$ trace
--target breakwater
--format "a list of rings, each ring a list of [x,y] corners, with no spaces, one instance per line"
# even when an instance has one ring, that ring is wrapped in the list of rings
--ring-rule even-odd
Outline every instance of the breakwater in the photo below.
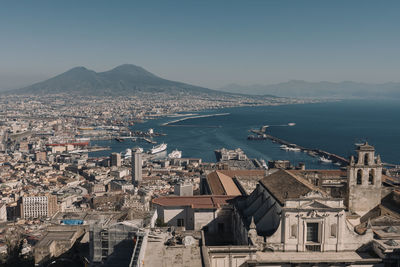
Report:
[[[204,118],[210,117],[225,116],[230,115],[230,113],[220,113],[216,114],[211,114],[203,115],[193,116],[182,118],[175,120],[171,121],[161,124],[161,126],[172,126],[172,124],[183,121],[191,119]]]

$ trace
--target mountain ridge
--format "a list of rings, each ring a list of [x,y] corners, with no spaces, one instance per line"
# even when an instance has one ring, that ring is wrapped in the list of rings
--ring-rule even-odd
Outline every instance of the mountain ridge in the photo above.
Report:
[[[217,91],[199,86],[169,80],[159,77],[139,66],[131,64],[122,64],[110,70],[101,72],[96,72],[85,67],[81,66],[75,67],[51,78],[22,88],[3,92],[7,94],[31,94],[35,95],[56,94],[67,93],[81,95],[131,95],[140,92],[161,92],[173,94],[189,93],[194,94],[217,94],[221,95],[230,93]]]
[[[266,85],[258,84],[248,85],[230,84],[220,88],[221,91],[235,93],[243,93],[251,95],[274,95],[280,97],[286,97],[305,98],[310,97],[333,98],[362,98],[385,97],[391,97],[400,98],[400,83],[394,82],[380,83],[376,84],[350,81],[334,82],[323,81],[317,82],[309,82],[302,80],[288,80],[290,81],[274,84]]]

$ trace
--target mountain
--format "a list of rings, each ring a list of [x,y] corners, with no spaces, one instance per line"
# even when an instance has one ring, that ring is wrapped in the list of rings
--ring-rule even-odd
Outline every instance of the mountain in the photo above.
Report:
[[[227,94],[222,92],[178,82],[167,80],[159,77],[149,72],[141,67],[129,64],[123,64],[111,70],[103,72],[96,72],[83,67],[76,67],[47,80],[16,90],[6,91],[10,94],[34,94],[38,95],[66,93],[80,95],[130,95],[139,92],[162,92],[174,94],[186,93],[197,94],[207,93],[208,94]]]
[[[324,98],[373,98],[377,97],[394,98],[400,98],[400,83],[396,83],[392,82],[388,83],[376,84],[362,83],[349,81],[337,82],[339,83],[322,81],[323,82],[308,82],[300,80],[292,80],[290,81],[276,84],[266,85],[261,85],[259,84],[244,86],[236,84],[231,84],[219,89],[226,92],[259,95],[264,95],[268,94],[283,97],[307,98],[311,97]]]

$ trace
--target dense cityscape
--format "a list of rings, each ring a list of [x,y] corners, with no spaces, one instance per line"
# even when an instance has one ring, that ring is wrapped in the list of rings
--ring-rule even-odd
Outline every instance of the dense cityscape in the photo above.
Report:
[[[3,1],[0,8],[0,253],[0,267],[344,267],[400,267],[400,34],[400,1],[335,0],[191,1],[184,0],[118,1],[94,0],[80,1]]]
[[[270,98],[256,99],[245,96],[216,98],[157,95],[153,94],[128,97],[75,97],[63,95],[32,96],[16,95],[1,97],[0,125],[1,232],[1,253],[3,263],[9,266],[49,265],[64,262],[80,266],[185,266],[255,266],[273,263],[283,265],[296,261],[300,264],[392,264],[398,260],[397,246],[399,247],[398,178],[395,173],[382,169],[382,163],[371,145],[360,144],[353,159],[341,161],[337,170],[307,170],[305,165],[294,166],[283,158],[266,163],[248,157],[240,148],[215,150],[217,162],[203,162],[201,158],[182,158],[180,151],[159,157],[165,147],[146,151],[135,146],[127,152],[110,153],[109,157],[92,158],[87,155],[92,151],[110,149],[106,147],[91,146],[91,140],[144,138],[151,142],[156,133],[151,129],[147,132],[135,131],[135,124],[162,116],[178,116],[182,112],[248,105],[273,105],[306,103],[308,101],[284,98]],[[338,160],[332,155],[328,160]],[[266,135],[256,131],[261,137]]]

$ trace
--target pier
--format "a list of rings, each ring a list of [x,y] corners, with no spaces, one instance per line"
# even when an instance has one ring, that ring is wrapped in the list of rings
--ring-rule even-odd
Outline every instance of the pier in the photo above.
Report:
[[[297,148],[304,152],[308,153],[311,156],[317,157],[315,156],[317,156],[326,158],[330,160],[335,163],[339,163],[342,166],[346,166],[350,163],[349,162],[346,158],[320,149],[314,149],[308,148],[298,145],[268,134],[266,134],[266,128],[269,126],[263,126],[260,130],[252,129],[251,132],[257,134],[257,136],[249,136],[248,139],[251,140],[263,140],[268,139],[272,141],[273,142],[293,148]]]
[[[308,148],[295,144],[289,142],[279,138],[267,134],[263,134],[266,138],[271,140],[282,145],[285,145],[289,147],[296,148],[300,149],[302,152],[306,152],[307,153],[311,156],[317,156],[326,158],[333,161],[334,162],[340,163],[341,166],[347,166],[349,163],[349,161],[343,157],[320,149],[312,149]]]

